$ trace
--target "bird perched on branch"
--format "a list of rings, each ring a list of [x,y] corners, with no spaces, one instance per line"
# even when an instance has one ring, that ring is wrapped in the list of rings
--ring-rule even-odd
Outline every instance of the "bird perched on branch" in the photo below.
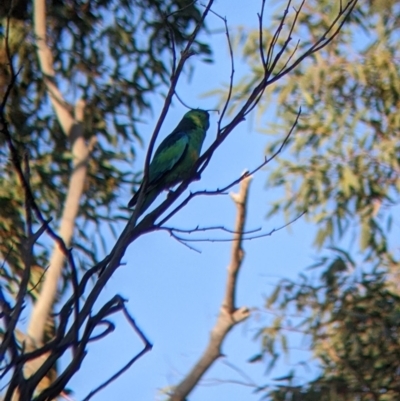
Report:
[[[145,190],[143,203],[140,208],[140,215],[144,212],[162,191],[172,187],[188,178],[193,167],[200,155],[202,145],[207,131],[209,127],[209,112],[197,109],[187,112],[172,133],[163,140],[157,149],[149,166],[148,177],[147,184]],[[136,205],[143,186],[143,181],[141,186],[129,202],[128,207],[130,208]]]

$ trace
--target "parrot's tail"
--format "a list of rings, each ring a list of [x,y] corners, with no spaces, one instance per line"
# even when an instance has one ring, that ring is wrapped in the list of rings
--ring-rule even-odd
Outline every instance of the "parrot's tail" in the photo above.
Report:
[[[143,202],[140,208],[140,211],[139,216],[147,210],[147,209],[153,202],[157,197],[159,195],[160,191],[158,188],[154,188],[149,192],[145,194]],[[138,193],[135,193],[131,200],[130,200],[128,204],[128,208],[131,208],[136,205],[138,200],[140,191],[136,192]]]
[[[131,208],[136,205],[138,198],[139,192],[141,191],[139,191],[135,193],[131,199],[128,204],[128,208]]]

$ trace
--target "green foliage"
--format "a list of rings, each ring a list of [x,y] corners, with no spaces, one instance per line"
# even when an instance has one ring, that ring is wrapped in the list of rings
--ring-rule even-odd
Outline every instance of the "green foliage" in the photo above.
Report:
[[[340,240],[347,233],[357,236],[360,249],[368,260],[379,258],[392,265],[399,257],[399,253],[388,242],[387,236],[390,229],[393,207],[399,203],[400,171],[398,132],[400,128],[400,84],[398,20],[399,16],[399,1],[379,2],[360,2],[352,16],[332,44],[309,58],[283,80],[279,80],[259,110],[260,117],[273,105],[277,104],[278,121],[262,131],[270,135],[266,153],[270,155],[279,147],[282,135],[286,135],[300,106],[302,114],[289,148],[283,154],[278,164],[273,164],[268,186],[283,188],[285,196],[275,201],[268,214],[285,213],[290,219],[307,210],[307,218],[319,227],[315,242],[318,247]],[[317,37],[318,32],[330,22],[332,13],[341,2],[321,1],[307,1],[292,38]],[[239,97],[237,104],[246,96],[255,80],[254,75],[260,77],[262,72],[252,68],[259,56],[259,31],[251,31],[236,38],[237,46],[242,48],[253,75],[238,84],[234,91]],[[307,45],[307,40],[300,40],[296,54],[300,54]],[[273,31],[264,30],[265,46],[270,42]]]
[[[295,281],[283,280],[267,300],[265,308],[276,316],[267,327],[260,328],[257,337],[262,349],[251,360],[270,362],[269,369],[278,361],[280,354],[291,347],[287,343],[295,331],[303,333],[319,369],[318,376],[311,376],[300,382],[293,372],[271,390],[262,390],[266,399],[276,401],[392,401],[400,399],[400,342],[398,334],[400,305],[398,286],[399,247],[391,228],[398,223],[397,213],[400,196],[400,149],[398,140],[400,129],[400,99],[399,36],[400,4],[399,0],[359,2],[355,11],[333,43],[310,57],[283,80],[277,82],[258,110],[261,122],[267,110],[277,111],[277,122],[261,130],[270,136],[266,152],[270,156],[280,145],[282,136],[287,134],[301,105],[301,117],[287,149],[271,167],[268,186],[280,188],[284,196],[272,204],[268,215],[283,213],[290,219],[307,210],[307,219],[317,227],[315,245],[319,249],[330,244],[337,255],[334,259],[322,258],[314,267],[324,268],[317,280],[303,274]],[[307,40],[294,41],[296,37],[316,38],[320,29],[329,25],[334,8],[347,2],[319,1],[311,0],[306,2],[293,35],[292,49],[299,55],[307,45]],[[236,39],[235,46],[242,49],[252,74],[239,81],[234,90],[237,108],[263,73],[254,66],[259,58],[259,31],[243,31]],[[350,239],[356,242],[361,260],[357,265],[340,246]],[[265,28],[263,48],[267,48],[275,31]],[[283,66],[277,65],[271,79]],[[289,29],[289,23],[282,29]]]
[[[331,260],[325,259],[321,261],[325,268],[316,281],[305,276],[295,281],[283,280],[279,286],[279,297],[273,294],[272,308],[282,313],[278,317],[281,329],[279,335],[285,337],[288,333],[284,328],[293,328],[305,334],[320,368],[321,376],[303,385],[295,385],[292,376],[286,385],[282,385],[267,394],[266,398],[276,401],[281,400],[335,400],[344,401],[367,400],[393,401],[399,399],[400,393],[400,362],[400,340],[398,334],[398,327],[400,323],[400,298],[396,289],[388,281],[388,277],[384,272],[376,270],[366,273],[357,268],[342,255]],[[271,354],[272,359],[276,359],[277,343],[273,341],[269,347],[263,347],[264,353]],[[270,333],[265,329],[260,333],[263,343],[271,343]],[[287,311],[292,311],[290,318]]]
[[[55,74],[54,79],[71,107],[81,98],[86,102],[84,124],[85,136],[93,145],[88,166],[88,173],[73,245],[79,249],[91,260],[96,258],[96,250],[93,246],[99,239],[92,229],[103,222],[114,224],[122,220],[120,195],[122,187],[131,189],[140,172],[132,173],[135,150],[141,143],[140,124],[147,123],[151,112],[150,102],[169,83],[171,52],[173,45],[178,53],[201,18],[201,12],[193,2],[186,0],[163,1],[155,0],[138,1],[134,0],[79,2],[47,1],[47,34],[54,61]],[[33,33],[32,2],[27,0],[14,1],[15,8],[7,25],[6,3],[0,7],[0,99],[2,99],[10,79],[5,40],[6,33],[9,32],[9,47],[16,71],[21,69],[7,105],[7,116],[12,134],[21,156],[28,151],[30,167],[30,181],[37,202],[46,217],[59,219],[65,199],[72,167],[71,144],[59,125],[50,103],[39,67]],[[3,233],[0,252],[13,269],[21,269],[21,263],[18,259],[18,247],[25,230],[22,223],[24,195],[19,187],[9,158],[8,149],[2,136],[0,143],[0,228]],[[195,40],[192,51],[209,58],[211,53],[207,44]],[[46,265],[48,247],[44,246],[36,256],[39,264]],[[147,133],[152,125],[145,125]]]

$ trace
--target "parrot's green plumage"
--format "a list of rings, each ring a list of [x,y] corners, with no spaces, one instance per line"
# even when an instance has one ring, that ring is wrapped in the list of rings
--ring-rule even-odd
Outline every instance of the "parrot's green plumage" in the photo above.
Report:
[[[162,191],[172,187],[186,179],[200,155],[202,145],[205,138],[206,132],[209,127],[209,115],[207,111],[198,109],[187,112],[173,132],[164,139],[158,147],[150,164],[149,169],[149,176],[143,203],[141,207],[140,214],[145,211]],[[129,202],[128,207],[133,207],[137,202],[142,186]]]

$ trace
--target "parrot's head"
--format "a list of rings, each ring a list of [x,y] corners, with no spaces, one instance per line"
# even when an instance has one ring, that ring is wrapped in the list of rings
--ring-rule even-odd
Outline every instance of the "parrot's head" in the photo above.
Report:
[[[184,117],[186,119],[190,119],[197,127],[201,127],[204,131],[208,130],[209,126],[210,126],[209,119],[209,113],[206,111],[199,109],[193,109],[186,113]]]

